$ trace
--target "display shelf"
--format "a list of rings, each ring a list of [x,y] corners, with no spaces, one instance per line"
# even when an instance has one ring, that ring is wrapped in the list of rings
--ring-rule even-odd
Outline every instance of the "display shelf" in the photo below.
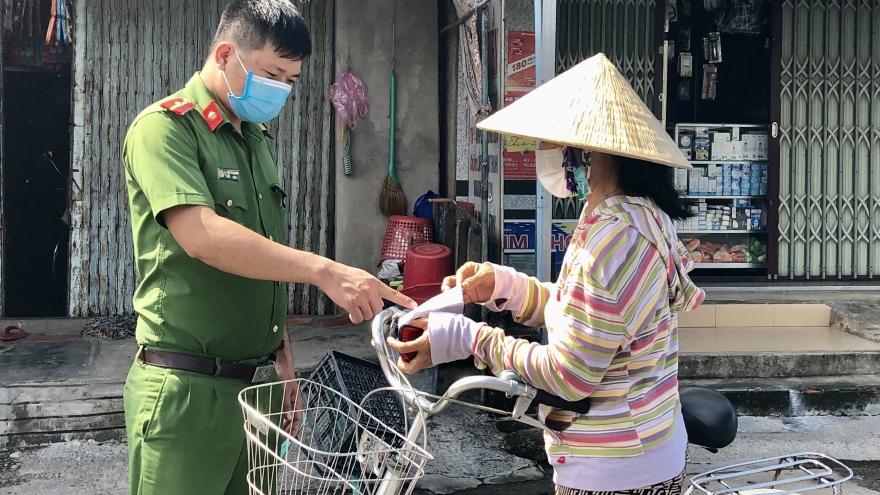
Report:
[[[759,164],[767,164],[769,160],[754,160],[732,159],[725,160],[688,160],[690,164],[695,165],[704,165],[721,164],[736,163]]]
[[[688,199],[753,199],[764,199],[769,197],[766,195],[684,195],[681,197]]]
[[[765,230],[744,230],[720,229],[716,230],[712,229],[699,230],[689,229],[682,229],[677,231],[680,234],[764,234],[768,232]]]
[[[717,269],[752,269],[767,268],[767,263],[695,263],[695,268],[708,269],[706,268]]]
[[[678,127],[690,129],[693,128],[707,128],[711,129],[734,128],[734,127],[741,128],[755,129],[756,128],[765,129],[769,126],[762,124],[730,124],[716,123],[712,124],[704,123],[683,123],[681,124],[677,124]]]
[[[686,242],[686,246],[696,262],[695,267],[701,270],[756,270],[767,269],[766,256],[768,242],[767,203],[770,199],[767,188],[769,163],[767,153],[769,126],[756,124],[691,123],[675,125],[675,141],[695,170],[676,170],[674,177],[675,186],[680,191],[689,211],[698,217],[676,223],[678,236]],[[728,262],[710,262],[714,259],[732,260]]]

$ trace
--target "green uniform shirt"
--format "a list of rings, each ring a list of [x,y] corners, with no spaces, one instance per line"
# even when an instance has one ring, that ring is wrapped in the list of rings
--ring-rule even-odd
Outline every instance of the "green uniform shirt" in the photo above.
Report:
[[[248,279],[218,270],[188,256],[166,228],[156,220],[160,212],[178,205],[201,205],[270,239],[283,242],[285,229],[284,196],[263,126],[244,122],[240,134],[223,114],[197,72],[182,91],[145,109],[133,122],[125,139],[123,155],[131,212],[136,267],[141,281],[134,295],[134,306],[139,315],[136,335],[138,343],[146,347],[239,361],[265,358],[280,345],[286,317],[286,283]]]

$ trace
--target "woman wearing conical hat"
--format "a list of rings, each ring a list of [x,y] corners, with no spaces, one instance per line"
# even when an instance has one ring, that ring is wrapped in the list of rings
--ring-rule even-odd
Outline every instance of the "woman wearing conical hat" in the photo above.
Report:
[[[673,220],[690,216],[673,183],[670,168],[691,168],[682,153],[616,68],[601,54],[574,67],[479,124],[481,129],[539,140],[538,175],[545,187],[556,196],[580,196],[586,202],[556,283],[547,285],[505,266],[467,263],[444,286],[461,285],[466,301],[483,304],[493,311],[509,310],[520,323],[548,329],[548,346],[504,336],[503,331],[458,315],[433,313],[419,324],[427,330],[420,339],[407,343],[391,342],[402,353],[419,352],[410,363],[398,363],[403,371],[414,372],[427,366],[474,356],[477,366],[488,367],[497,374],[509,368],[519,373],[529,384],[573,402],[589,397],[592,409],[584,415],[541,407],[541,420],[559,430],[563,446],[555,446],[547,435],[547,450],[559,494],[618,492],[649,495],[679,494],[685,465],[687,439],[678,397],[678,313],[696,308],[706,295],[687,276],[694,265],[676,233]]]

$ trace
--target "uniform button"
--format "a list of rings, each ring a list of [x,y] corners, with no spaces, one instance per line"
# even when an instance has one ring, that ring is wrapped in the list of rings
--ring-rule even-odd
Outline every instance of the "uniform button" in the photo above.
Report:
[[[258,193],[258,197],[261,201],[263,198],[263,197],[261,193],[259,195]]]
[[[226,203],[227,206],[230,207],[233,205],[233,202],[230,198]]]
[[[278,329],[279,329],[278,325],[275,325],[272,330],[274,332],[272,333],[277,333]]]
[[[274,240],[272,235],[269,235],[269,240]]]

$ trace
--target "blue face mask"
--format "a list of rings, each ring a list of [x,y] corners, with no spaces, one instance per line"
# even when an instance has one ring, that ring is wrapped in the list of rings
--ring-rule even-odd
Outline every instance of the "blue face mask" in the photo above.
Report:
[[[278,81],[254,75],[253,71],[247,70],[236,51],[236,55],[240,63],[247,73],[244,89],[240,96],[234,95],[223,71],[223,75],[229,89],[228,97],[231,110],[243,121],[261,124],[270,121],[279,115],[287,100],[292,86]]]

